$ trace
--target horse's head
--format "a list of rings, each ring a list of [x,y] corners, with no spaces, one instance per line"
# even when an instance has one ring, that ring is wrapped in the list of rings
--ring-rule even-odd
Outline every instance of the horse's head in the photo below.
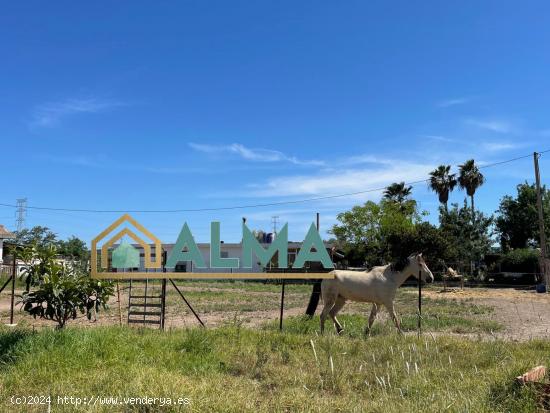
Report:
[[[434,277],[432,273],[426,264],[423,257],[421,252],[417,254],[413,254],[408,257],[409,264],[411,268],[412,274],[418,279],[420,273],[420,279],[425,282],[430,283],[434,281]]]

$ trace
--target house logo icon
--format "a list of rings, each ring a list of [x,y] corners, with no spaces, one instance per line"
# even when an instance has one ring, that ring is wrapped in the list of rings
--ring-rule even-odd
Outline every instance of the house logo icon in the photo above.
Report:
[[[142,248],[144,252],[144,267],[148,270],[158,270],[162,268],[162,244],[160,240],[132,217],[128,214],[124,214],[91,241],[91,274],[93,278],[113,278],[113,272],[106,272],[109,268],[109,248],[113,247],[116,242],[127,236]],[[130,244],[122,241],[118,247],[112,253],[112,268],[129,268],[140,267],[139,251]],[[129,228],[125,227],[102,244],[101,249],[101,260],[98,264],[98,244],[112,234],[118,228],[124,224],[130,224],[138,231],[149,239],[149,243],[145,241]],[[145,272],[135,272],[131,274],[133,278],[147,278],[147,275],[151,276],[151,273]],[[155,249],[154,260],[150,244],[153,244]]]

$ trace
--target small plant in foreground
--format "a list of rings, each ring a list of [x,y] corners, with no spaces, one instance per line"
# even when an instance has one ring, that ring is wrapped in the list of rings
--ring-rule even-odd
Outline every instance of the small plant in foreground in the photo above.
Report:
[[[62,329],[69,319],[75,319],[79,313],[84,314],[90,319],[95,312],[99,311],[101,307],[105,308],[108,297],[113,295],[114,291],[112,282],[91,279],[87,273],[79,266],[56,260],[54,248],[52,246],[47,253],[40,253],[33,249],[26,251],[26,256],[30,259],[26,269],[27,277],[27,290],[23,293],[21,302],[24,310],[35,318],[39,317],[57,322],[57,328]],[[35,287],[31,292],[30,287]]]

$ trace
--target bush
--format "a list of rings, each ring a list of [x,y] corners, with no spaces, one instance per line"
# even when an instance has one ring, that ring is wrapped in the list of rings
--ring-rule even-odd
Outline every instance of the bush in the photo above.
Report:
[[[504,272],[514,272],[535,273],[539,271],[539,258],[540,254],[538,250],[527,248],[523,248],[510,251],[503,256],[500,262],[500,270]]]
[[[79,313],[86,314],[90,320],[93,313],[99,311],[101,307],[105,308],[108,297],[114,294],[113,282],[91,279],[88,273],[79,263],[63,262],[56,259],[57,251],[53,245],[43,249],[38,249],[33,246],[24,247],[20,255],[26,263],[23,275],[26,281],[26,290],[21,297],[24,310],[34,317],[43,318],[57,322],[57,328],[63,328],[69,319],[75,319]]]
[[[105,307],[109,296],[113,294],[113,288],[111,283],[100,280],[93,280],[89,276],[63,273],[45,276],[38,289],[31,292],[24,292],[22,297],[23,309],[35,318],[38,317],[58,322],[58,328],[63,328],[69,319],[75,319],[79,312],[87,315],[89,320],[92,316],[94,311],[99,311],[101,307]]]

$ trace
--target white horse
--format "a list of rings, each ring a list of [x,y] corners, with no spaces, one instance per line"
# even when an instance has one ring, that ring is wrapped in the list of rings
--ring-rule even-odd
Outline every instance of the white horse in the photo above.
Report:
[[[320,317],[321,333],[324,333],[324,324],[328,315],[332,318],[338,334],[342,332],[343,328],[336,318],[337,313],[342,309],[347,300],[373,303],[371,313],[364,333],[369,334],[380,305],[384,305],[387,309],[397,328],[399,333],[402,333],[400,323],[395,312],[393,303],[397,289],[411,276],[418,278],[420,273],[421,280],[427,282],[433,282],[433,275],[427,266],[421,254],[413,254],[407,258],[404,268],[398,272],[393,265],[375,267],[369,271],[360,272],[356,271],[334,270],[335,278],[323,280],[321,286],[324,307]]]

